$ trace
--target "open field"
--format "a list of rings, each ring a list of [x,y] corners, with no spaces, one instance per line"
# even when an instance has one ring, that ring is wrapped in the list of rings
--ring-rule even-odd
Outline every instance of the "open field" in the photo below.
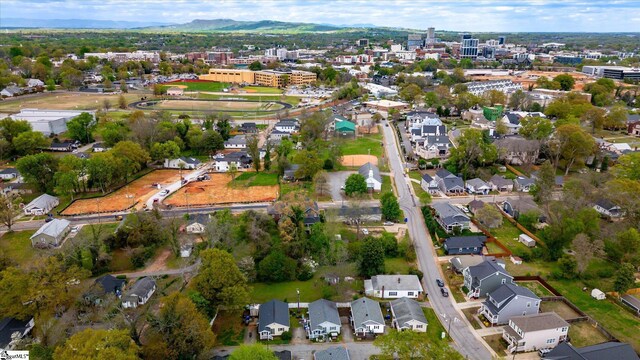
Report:
[[[231,182],[231,175],[227,174],[210,174],[210,180],[198,182],[191,182],[167,198],[163,203],[167,205],[178,206],[200,206],[212,204],[223,204],[234,203],[271,201],[276,199],[278,195],[278,185],[265,186],[231,187],[229,183]]]
[[[599,330],[586,321],[581,322],[572,323],[569,328],[568,334],[570,339],[570,343],[576,347],[582,347],[589,346],[609,341]]]
[[[133,202],[144,203],[157,189],[150,186],[156,182],[164,186],[179,180],[179,170],[156,170],[136,180],[114,192],[103,197],[90,199],[81,199],[74,202],[62,212],[62,215],[77,215],[90,213],[122,211],[130,207]]]
[[[383,147],[382,138],[380,134],[373,134],[366,136],[355,139],[356,140],[350,139],[344,140],[341,146],[342,151],[344,156],[349,155],[373,155],[379,157],[383,157]]]
[[[343,166],[355,167],[359,167],[369,162],[375,165],[379,164],[378,163],[378,158],[373,155],[343,155],[341,162]]]
[[[151,101],[148,106],[137,106],[140,108],[155,110],[197,111],[249,111],[268,112],[277,111],[283,109],[288,104],[272,101],[265,102],[255,101],[231,100],[161,100],[152,104]]]
[[[103,107],[104,100],[108,98],[113,108],[117,107],[118,99],[119,95],[109,94],[81,93],[82,92],[58,92],[54,93],[42,93],[34,95],[21,96],[14,99],[0,101],[0,112],[18,112],[23,108],[33,108],[65,110],[94,110]],[[140,99],[141,94],[129,93],[124,94],[128,102],[132,102]]]
[[[540,307],[540,312],[554,312],[564,319],[566,320],[580,317],[580,315],[562,301],[542,301]],[[522,285],[522,283],[518,283],[518,285]]]
[[[50,255],[50,250],[34,249],[31,244],[30,237],[36,232],[31,230],[26,231],[20,231],[5,233],[0,238],[0,251],[7,256],[8,259],[17,265],[25,265],[33,263],[36,258]]]
[[[230,87],[231,85],[227,83],[217,82],[199,81],[189,82],[183,81],[185,82],[172,82],[161,84],[166,88],[174,87],[178,87],[182,88],[186,91],[207,91],[216,92],[221,91],[226,88]]]
[[[257,186],[273,186],[278,184],[278,175],[274,173],[267,173],[263,172],[259,173],[253,172],[245,172],[235,178],[231,183],[231,185],[236,186],[242,186],[246,187]]]
[[[272,87],[254,86],[246,86],[239,89],[239,92],[245,91],[248,93],[255,93],[274,94],[282,94],[283,91],[280,89]]]

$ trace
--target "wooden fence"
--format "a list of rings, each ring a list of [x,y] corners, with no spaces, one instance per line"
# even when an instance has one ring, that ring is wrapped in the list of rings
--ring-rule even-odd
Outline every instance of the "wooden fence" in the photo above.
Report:
[[[487,237],[487,243],[493,243],[502,249],[502,252],[496,253],[489,253],[488,255],[501,258],[503,257],[507,257],[512,255],[512,253],[509,248],[508,248],[497,239],[485,228],[475,219],[473,217],[471,220],[473,224],[477,226],[480,231]]]
[[[525,234],[532,238],[537,243],[545,247],[547,246],[544,242],[518,222],[512,217],[507,214],[501,207],[496,204],[495,205],[504,217],[521,231]]]

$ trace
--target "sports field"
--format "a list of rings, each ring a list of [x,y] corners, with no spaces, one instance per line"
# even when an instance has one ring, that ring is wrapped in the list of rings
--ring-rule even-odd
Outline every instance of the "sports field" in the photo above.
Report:
[[[229,83],[201,81],[195,82],[173,82],[161,84],[167,88],[174,87],[178,87],[182,88],[186,91],[202,91],[219,92],[231,86]]]
[[[190,183],[171,195],[163,202],[165,205],[180,206],[199,206],[220,204],[273,201],[278,197],[278,185],[264,186],[230,186],[231,179],[231,175],[227,174],[210,174],[210,180]]]
[[[57,92],[55,93],[44,93],[31,95],[21,96],[11,99],[6,99],[0,102],[0,112],[18,112],[23,108],[34,108],[64,110],[95,110],[103,107],[105,99],[108,99],[112,108],[116,108],[118,104],[119,95],[72,92]],[[129,103],[140,99],[141,94],[134,94],[129,93],[123,94]]]
[[[234,99],[232,95],[226,98],[222,98],[218,100],[200,100],[180,99],[162,100],[137,103],[132,105],[139,109],[146,110],[163,110],[186,111],[206,111],[229,112],[253,112],[270,113],[291,107],[291,105],[283,102],[275,101],[249,101],[241,99]]]
[[[162,187],[180,180],[180,170],[156,170],[136,180],[114,192],[103,197],[88,199],[81,199],[74,202],[62,212],[62,215],[78,215],[102,212],[112,212],[123,211],[130,207],[133,203],[137,202],[136,208],[140,208],[148,199],[154,193],[159,190],[151,185],[158,182]]]

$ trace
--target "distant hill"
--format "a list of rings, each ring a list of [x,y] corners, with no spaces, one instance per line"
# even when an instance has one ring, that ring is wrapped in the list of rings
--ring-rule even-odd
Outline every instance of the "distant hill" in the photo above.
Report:
[[[66,29],[126,29],[168,25],[168,23],[157,22],[133,21],[94,20],[90,19],[38,19],[16,18],[2,18],[0,21],[0,28],[33,28]]]
[[[219,19],[205,20],[197,19],[187,23],[145,28],[145,30],[160,31],[197,32],[321,32],[334,31],[342,29],[344,27],[324,24],[300,23],[294,23],[268,20],[256,21],[238,21],[230,19]]]

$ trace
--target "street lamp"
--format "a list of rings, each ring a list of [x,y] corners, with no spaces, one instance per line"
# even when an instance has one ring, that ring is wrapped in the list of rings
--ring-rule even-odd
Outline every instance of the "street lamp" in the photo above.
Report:
[[[298,303],[297,310],[299,316],[300,313],[300,292],[299,288],[296,288],[296,290],[298,298]]]

